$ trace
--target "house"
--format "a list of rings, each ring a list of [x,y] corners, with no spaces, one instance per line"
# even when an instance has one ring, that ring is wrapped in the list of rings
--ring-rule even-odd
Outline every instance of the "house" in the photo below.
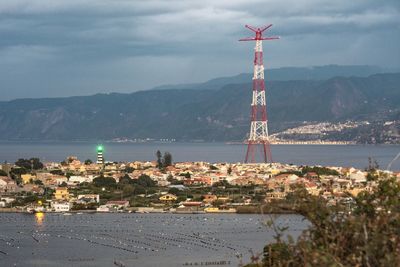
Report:
[[[356,171],[352,173],[350,173],[349,177],[353,182],[354,183],[359,183],[368,181],[366,179],[366,173],[358,170],[359,171]]]
[[[122,201],[109,201],[104,205],[110,209],[124,209],[129,207],[130,205],[129,206],[129,201],[125,200],[120,200]]]
[[[203,202],[206,203],[210,204],[216,200],[217,200],[217,196],[212,194],[205,194],[207,195],[203,195]]]
[[[158,186],[162,186],[165,187],[170,185],[171,183],[169,181],[165,180],[158,180],[157,182]]]
[[[351,188],[353,189],[349,189],[346,191],[352,195],[352,196],[357,197],[359,193],[366,191],[366,189],[364,188]]]
[[[55,191],[54,196],[56,200],[69,200],[69,195],[68,188],[64,187],[57,187]]]
[[[41,181],[45,186],[54,188],[59,185],[63,182],[67,182],[68,180],[68,178],[64,176],[55,174],[52,174],[48,172],[42,172],[36,174],[37,179]]]
[[[15,201],[15,198],[11,197],[1,197],[1,199],[0,197],[1,201],[3,201],[7,204],[9,204]]]
[[[143,163],[143,167],[152,168],[156,168],[158,164],[157,163],[156,161],[150,161],[152,162],[147,162]]]
[[[318,174],[315,172],[307,172],[305,175],[306,178],[312,180],[318,180]]]
[[[7,176],[0,176],[0,192],[13,192],[17,191],[17,186],[14,180],[13,180]]]
[[[219,201],[226,202],[232,201],[231,200],[229,197],[225,196],[221,196],[217,197],[218,202]]]
[[[203,177],[186,178],[184,181],[184,185],[212,185],[212,181],[211,177],[205,176]]]
[[[318,196],[320,192],[320,190],[317,185],[313,182],[308,182],[308,181],[304,183],[304,186],[308,193],[315,196]]]
[[[109,172],[113,171],[117,171],[117,167],[113,164],[114,165],[107,165],[105,166],[105,170]]]
[[[36,175],[28,174],[23,174],[22,173],[21,178],[23,182],[23,184],[26,184],[31,182],[32,181],[36,180]]]
[[[7,204],[9,204],[15,201],[15,198],[5,197],[1,197],[0,200],[0,207],[3,208],[7,206]]]
[[[177,200],[177,196],[176,196],[172,194],[167,194],[162,196],[158,199],[161,201],[169,202],[171,201],[175,201]]]
[[[72,203],[65,201],[52,201],[51,204],[52,209],[56,212],[65,212],[70,211],[70,210],[72,207]]]
[[[29,192],[40,195],[44,193],[44,189],[41,187],[37,185],[33,184],[27,184],[23,185],[23,186],[21,190],[27,192]]]
[[[67,183],[72,185],[75,184],[80,184],[82,183],[87,182],[89,183],[93,181],[94,180],[88,177],[80,176],[71,176],[68,181]]]
[[[56,185],[60,185],[64,183],[67,183],[68,182],[68,178],[64,176],[56,176],[55,174],[54,178]]]
[[[96,210],[98,212],[109,212],[111,211],[110,208],[105,205],[103,205],[99,206]]]
[[[181,202],[180,205],[182,205],[186,207],[199,207],[204,203],[197,201],[184,201],[186,202]]]
[[[230,183],[233,185],[238,185],[242,186],[249,185],[264,185],[265,183],[264,179],[256,177],[245,177],[241,178],[237,178],[231,181]]]
[[[286,192],[273,191],[275,192],[268,192],[266,195],[265,201],[267,202],[271,202],[273,200],[278,200],[285,199],[287,194]]]
[[[8,163],[3,163],[1,164],[0,165],[0,170],[2,170],[9,175],[11,170],[13,166],[12,164]]]

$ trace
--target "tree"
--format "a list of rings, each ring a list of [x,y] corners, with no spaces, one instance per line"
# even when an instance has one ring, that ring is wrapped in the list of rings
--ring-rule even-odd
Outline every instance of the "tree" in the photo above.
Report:
[[[178,199],[174,202],[178,203],[181,202],[188,200],[187,199],[186,195],[180,195],[176,198]]]
[[[128,184],[132,184],[133,182],[133,181],[130,177],[129,175],[125,174],[124,176],[120,178],[119,183],[120,184],[124,185]]]
[[[172,156],[169,152],[165,152],[163,157],[162,164],[163,162],[163,166],[164,168],[172,165]]]
[[[369,172],[374,172],[379,169],[379,165],[376,159],[374,159],[370,157],[368,157],[368,166],[366,170]]]
[[[34,158],[26,159],[20,158],[15,162],[15,166],[16,165],[20,167],[24,168],[28,170],[34,170],[43,169],[44,166],[43,165],[40,161],[39,158]]]
[[[12,168],[10,172],[10,175],[13,180],[18,184],[22,184],[22,180],[21,175],[27,173],[27,171],[26,169],[21,167],[16,167],[18,168]]]
[[[43,182],[40,180],[35,180],[32,182],[36,185],[43,185]]]
[[[158,168],[162,168],[162,152],[161,154],[160,150],[157,150],[156,154],[157,160],[157,166]]]
[[[339,175],[339,173],[335,170],[329,168],[323,167],[313,166],[315,167],[304,166],[302,169],[302,174],[306,174],[308,172],[315,172],[318,176],[325,175]]]
[[[137,195],[141,194],[145,194],[146,190],[143,186],[139,185],[135,186],[134,190],[134,194]]]
[[[232,171],[232,169],[230,165],[227,170],[228,175],[231,175]]]
[[[98,187],[114,187],[116,184],[116,180],[114,178],[110,177],[107,177],[101,176],[93,179],[93,184]]]
[[[133,181],[138,185],[139,185],[143,187],[152,187],[156,186],[156,182],[151,179],[148,175],[144,174],[141,174],[136,181]]]
[[[130,167],[129,166],[125,168],[125,172],[128,173],[132,173],[135,169],[136,168]]]
[[[0,176],[8,176],[8,175],[5,171],[0,169]]]
[[[180,173],[179,176],[184,176],[186,178],[191,178],[191,174],[188,172],[184,173]]]
[[[128,184],[125,184],[123,187],[123,194],[126,198],[126,196],[130,196],[134,193],[134,189],[135,189],[132,185]]]
[[[64,175],[63,171],[59,169],[53,169],[55,170],[51,170],[50,173],[56,175]]]
[[[28,171],[24,168],[22,167],[18,167],[16,168],[12,168],[10,172],[13,175],[20,175],[28,173],[26,172]]]
[[[183,195],[184,193],[183,191],[177,188],[172,187],[172,189],[171,187],[168,191],[168,193],[179,196],[179,195]]]
[[[171,174],[170,173],[167,177],[167,181],[172,182],[175,180],[174,176]]]
[[[220,207],[226,203],[222,200],[214,200],[212,203],[212,205],[216,207]]]
[[[229,187],[230,185],[228,181],[226,180],[223,180],[216,182],[211,186],[214,187]]]
[[[210,165],[209,168],[211,170],[218,170],[218,168],[216,166],[212,165]]]
[[[84,163],[85,165],[89,165],[93,163],[91,159],[86,159]]]

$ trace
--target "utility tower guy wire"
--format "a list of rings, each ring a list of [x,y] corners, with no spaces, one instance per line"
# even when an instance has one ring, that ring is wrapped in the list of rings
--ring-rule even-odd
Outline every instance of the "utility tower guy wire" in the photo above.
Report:
[[[388,164],[386,169],[389,170],[390,170],[391,167],[394,162],[399,158],[400,158],[400,151],[392,160],[389,164]]]

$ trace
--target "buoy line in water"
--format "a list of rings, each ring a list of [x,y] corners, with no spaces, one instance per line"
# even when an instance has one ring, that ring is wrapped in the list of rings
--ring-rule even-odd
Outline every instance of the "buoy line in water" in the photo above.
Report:
[[[98,266],[110,266],[113,261],[104,262],[104,257],[112,258],[116,255],[125,262],[126,266],[144,266],[144,263],[151,262],[147,266],[157,266],[165,259],[172,261],[174,266],[188,264],[204,264],[212,265],[222,261],[231,262],[226,264],[233,266],[238,260],[237,255],[243,255],[244,260],[250,249],[256,251],[264,246],[267,238],[272,235],[270,230],[262,225],[260,215],[178,215],[164,214],[160,215],[152,214],[87,214],[64,216],[52,213],[44,215],[42,221],[38,222],[33,215],[10,214],[0,214],[1,223],[0,228],[0,265],[10,266],[14,263],[13,259],[18,259],[18,266],[38,266],[36,265],[22,264],[25,258],[29,259],[38,260],[44,257],[58,266],[66,267],[75,261],[85,261],[92,262]],[[274,219],[277,225],[290,225],[295,229],[302,229],[299,225],[304,224],[301,217],[297,216],[287,217]],[[221,260],[208,260],[219,256],[223,256]],[[74,255],[79,257],[70,257]]]

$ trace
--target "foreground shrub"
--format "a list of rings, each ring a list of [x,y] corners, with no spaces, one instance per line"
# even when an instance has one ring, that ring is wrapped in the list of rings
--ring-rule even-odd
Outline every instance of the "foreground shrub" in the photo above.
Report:
[[[380,266],[400,266],[400,184],[394,179],[385,179],[380,182],[373,192],[364,192],[355,197],[355,203],[350,206],[339,205],[329,206],[323,198],[309,195],[304,189],[298,189],[295,193],[293,211],[302,215],[312,223],[311,227],[302,233],[296,242],[291,238],[283,238],[285,229],[274,228],[276,232],[275,242],[265,246],[262,262],[252,263],[251,266],[352,266],[365,266],[369,267]]]

